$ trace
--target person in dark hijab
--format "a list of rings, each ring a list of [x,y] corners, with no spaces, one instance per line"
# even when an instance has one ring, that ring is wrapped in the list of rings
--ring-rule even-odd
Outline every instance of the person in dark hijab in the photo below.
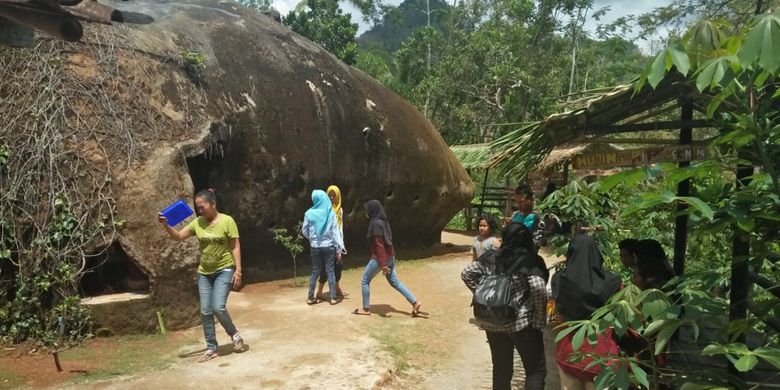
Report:
[[[583,320],[587,318],[596,310],[605,304],[610,297],[620,290],[622,282],[619,276],[603,269],[603,258],[594,240],[585,234],[578,234],[571,241],[567,252],[565,270],[558,273],[553,277],[554,282],[553,291],[558,309],[565,321]],[[601,369],[599,365],[589,366],[593,360],[590,356],[576,362],[569,361],[574,352],[572,342],[574,333],[571,333],[556,343],[556,358],[563,387],[572,389],[587,388]],[[584,342],[578,352],[599,355],[617,355],[619,350],[611,328],[597,337],[596,345]]]
[[[555,275],[553,283],[553,292],[556,298],[556,305],[566,321],[582,320],[588,318],[592,312],[604,305],[609,298],[619,290],[622,282],[619,276],[603,269],[603,257],[594,240],[585,234],[577,234],[570,243],[567,252],[565,270]]]
[[[535,251],[532,232],[520,222],[512,222],[502,229],[502,246],[498,249],[491,249],[467,266],[461,273],[461,278],[469,289],[474,292],[486,276],[497,273],[502,273],[518,263],[518,268],[511,273],[510,287],[511,299],[517,312],[517,318],[510,323],[500,325],[478,321],[478,325],[485,330],[490,349],[493,366],[493,390],[510,390],[513,373],[514,350],[520,355],[525,373],[525,390],[545,389],[546,364],[542,331],[547,323],[546,313],[547,293],[546,285],[548,274],[544,261]]]
[[[370,315],[370,282],[381,270],[389,284],[403,295],[412,306],[411,316],[416,317],[420,311],[421,304],[398,278],[395,263],[395,254],[393,246],[392,230],[384,209],[378,200],[370,200],[365,205],[366,213],[370,220],[367,235],[370,251],[370,259],[362,275],[361,281],[362,293],[362,309],[357,308],[351,313],[361,315]]]

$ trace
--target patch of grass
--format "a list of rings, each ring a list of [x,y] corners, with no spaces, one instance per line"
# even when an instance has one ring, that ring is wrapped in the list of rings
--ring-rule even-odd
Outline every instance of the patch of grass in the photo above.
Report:
[[[414,354],[420,352],[419,345],[407,342],[398,335],[393,333],[391,327],[385,325],[374,328],[369,332],[370,336],[378,341],[383,348],[388,351],[394,360],[397,370],[401,373],[406,373],[413,366],[410,362],[410,357]]]
[[[75,377],[70,381],[74,383],[81,383],[89,381],[104,380],[117,377],[165,369],[175,361],[175,351],[188,341],[172,335],[155,335],[132,335],[96,340],[83,347],[74,348],[61,354],[63,365],[67,366],[69,362],[87,362],[100,361],[102,365],[97,366],[86,373]]]
[[[195,67],[205,67],[206,58],[203,54],[193,50],[183,50],[180,54],[183,60],[187,63]]]
[[[416,269],[424,267],[430,265],[423,259],[400,259],[396,258],[396,263],[399,270],[408,269]]]
[[[10,371],[0,367],[0,384],[0,388],[16,388],[20,387],[26,383],[26,378],[12,371]]]

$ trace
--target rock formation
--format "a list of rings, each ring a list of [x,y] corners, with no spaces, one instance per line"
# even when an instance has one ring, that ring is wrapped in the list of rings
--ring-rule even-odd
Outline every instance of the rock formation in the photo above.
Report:
[[[110,160],[117,214],[124,222],[117,239],[123,255],[150,278],[150,296],[118,305],[94,305],[98,322],[117,331],[154,329],[157,325],[156,311],[162,311],[169,328],[197,323],[197,297],[194,279],[198,253],[196,240],[181,243],[169,240],[156,221],[156,213],[178,198],[191,202],[194,191],[211,187],[217,190],[220,210],[234,217],[239,226],[246,279],[251,281],[289,274],[290,258],[272,239],[273,227],[294,227],[310,204],[310,191],[336,183],[343,191],[346,244],[355,263],[362,263],[367,221],[361,205],[373,197],[385,203],[399,248],[438,243],[441,228],[473,197],[472,182],[431,123],[409,103],[365,74],[341,62],[325,50],[269,18],[229,1],[135,1],[105,3],[125,12],[155,20],[145,25],[88,26],[82,43],[67,44],[60,55],[66,63],[66,75],[105,94],[118,105],[113,110],[125,110],[124,130],[107,128],[106,133],[116,132],[114,142],[125,132],[134,133],[129,161],[117,161],[99,147],[112,137],[77,144],[80,157],[97,165]],[[101,121],[105,108],[76,103],[71,109],[97,126],[115,126]],[[110,307],[132,314],[132,319]]]

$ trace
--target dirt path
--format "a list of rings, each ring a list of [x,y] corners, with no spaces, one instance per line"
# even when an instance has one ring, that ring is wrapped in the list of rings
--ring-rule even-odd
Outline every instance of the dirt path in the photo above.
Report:
[[[232,353],[227,338],[218,325],[221,357],[204,364],[194,362],[203,350],[201,327],[190,329],[177,336],[182,340],[182,345],[172,358],[175,362],[160,370],[70,387],[103,389],[218,387],[222,388],[307,389],[311,388],[332,389],[489,389],[491,382],[491,366],[489,350],[484,333],[468,323],[472,315],[469,305],[471,296],[460,280],[460,271],[470,260],[470,253],[458,252],[415,261],[400,261],[398,270],[400,278],[420,300],[429,318],[410,318],[408,303],[379,276],[372,282],[372,309],[375,314],[369,317],[351,315],[350,311],[360,305],[360,268],[345,271],[342,280],[343,289],[351,294],[340,305],[332,306],[326,303],[310,306],[305,305],[306,287],[291,288],[288,281],[262,283],[248,286],[229,297],[229,309],[249,347],[244,353]],[[548,350],[548,389],[559,389],[557,372]],[[470,244],[471,237],[444,233],[443,241],[458,245]],[[517,358],[515,387],[521,388],[522,367]],[[547,346],[553,345],[548,335]]]

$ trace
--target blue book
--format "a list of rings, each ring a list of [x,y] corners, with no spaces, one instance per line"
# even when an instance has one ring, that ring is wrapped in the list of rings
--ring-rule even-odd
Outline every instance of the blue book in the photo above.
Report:
[[[178,224],[184,220],[188,217],[193,214],[193,210],[183,200],[179,200],[169,206],[160,213],[167,218],[168,225],[172,227]]]

